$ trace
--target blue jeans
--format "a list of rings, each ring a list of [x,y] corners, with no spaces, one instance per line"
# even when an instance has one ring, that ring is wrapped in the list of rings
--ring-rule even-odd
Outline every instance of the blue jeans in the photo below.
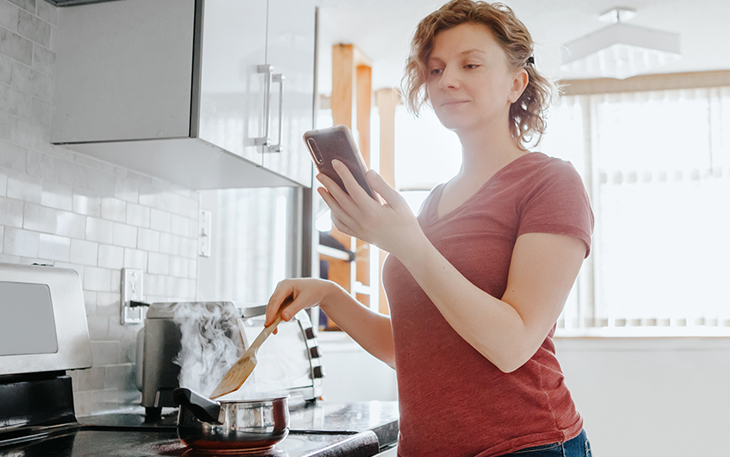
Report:
[[[584,429],[578,436],[566,442],[560,442],[539,446],[523,449],[513,453],[507,454],[503,457],[515,456],[516,457],[592,457],[590,446],[587,436]]]

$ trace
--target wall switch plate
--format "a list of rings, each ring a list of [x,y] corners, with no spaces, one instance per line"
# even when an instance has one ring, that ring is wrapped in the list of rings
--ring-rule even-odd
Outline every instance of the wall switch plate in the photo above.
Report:
[[[132,301],[143,302],[143,271],[137,269],[123,268],[121,278],[121,324],[125,325],[140,324],[144,321],[146,307],[142,306],[131,306]]]
[[[198,255],[202,257],[210,257],[211,253],[211,238],[210,238],[212,227],[212,212],[207,210],[200,210],[199,217],[198,247]]]

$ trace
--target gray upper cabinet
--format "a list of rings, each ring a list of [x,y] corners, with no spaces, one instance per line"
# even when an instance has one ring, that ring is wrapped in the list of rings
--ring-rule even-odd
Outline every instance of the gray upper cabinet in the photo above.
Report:
[[[311,186],[311,165],[300,135],[312,126],[314,76],[314,53],[315,11],[313,0],[126,0],[58,9],[57,68],[51,142],[194,189],[246,187]]]

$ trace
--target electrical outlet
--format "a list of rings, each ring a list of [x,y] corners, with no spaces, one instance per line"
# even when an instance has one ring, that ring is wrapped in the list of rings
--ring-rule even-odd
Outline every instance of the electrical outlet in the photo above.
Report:
[[[143,322],[146,307],[141,306],[131,307],[131,301],[143,302],[143,270],[124,268],[122,269],[121,300],[121,324],[126,325],[139,324]]]

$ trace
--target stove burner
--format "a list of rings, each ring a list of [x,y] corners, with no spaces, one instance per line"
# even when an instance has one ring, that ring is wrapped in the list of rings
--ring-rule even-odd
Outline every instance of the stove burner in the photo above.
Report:
[[[163,442],[153,443],[142,446],[141,451],[150,454],[148,455],[191,457],[209,457],[214,456],[239,457],[283,457],[287,455],[285,451],[278,449],[276,445],[263,448],[255,448],[234,450],[228,449],[214,450],[216,449],[200,449],[188,447],[183,443],[178,440],[168,440]],[[290,445],[295,443],[288,442],[287,444]]]

